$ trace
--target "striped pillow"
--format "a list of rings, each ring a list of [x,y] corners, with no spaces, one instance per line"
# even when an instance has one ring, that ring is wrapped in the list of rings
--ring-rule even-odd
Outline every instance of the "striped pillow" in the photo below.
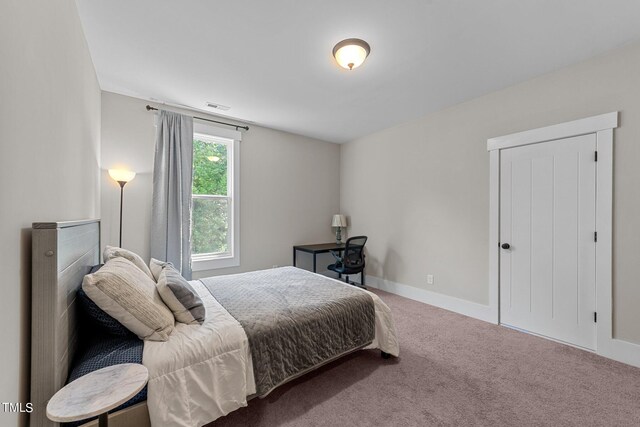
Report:
[[[171,310],[175,318],[178,322],[188,324],[203,323],[205,318],[205,310],[203,302],[191,285],[180,274],[171,264],[152,259],[150,264],[152,272],[157,279],[157,289],[162,299]]]
[[[83,314],[91,330],[90,333],[92,334],[98,330],[107,334],[122,337],[133,337],[132,332],[115,319],[106,313],[91,300],[81,287],[80,287],[76,293],[76,300],[79,304]]]
[[[106,247],[103,253],[103,258],[105,262],[117,257],[121,257],[126,259],[130,261],[150,278],[155,280],[149,268],[141,257],[137,254],[131,251],[117,247],[110,246],[106,246]]]
[[[134,333],[140,338],[155,341],[166,341],[174,328],[174,317],[162,300],[153,281],[130,261],[121,257],[116,257],[107,261],[98,272],[84,276],[82,288],[92,301],[108,314]]]

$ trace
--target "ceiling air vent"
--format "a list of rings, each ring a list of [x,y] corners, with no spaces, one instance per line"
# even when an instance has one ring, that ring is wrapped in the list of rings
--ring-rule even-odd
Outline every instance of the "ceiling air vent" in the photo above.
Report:
[[[208,107],[223,111],[226,111],[230,109],[230,107],[224,105],[208,102],[206,104]]]

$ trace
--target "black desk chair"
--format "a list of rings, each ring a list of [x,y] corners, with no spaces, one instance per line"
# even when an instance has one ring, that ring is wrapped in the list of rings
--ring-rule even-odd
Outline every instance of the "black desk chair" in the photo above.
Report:
[[[365,276],[364,272],[365,264],[365,260],[364,247],[367,240],[367,236],[357,236],[349,238],[346,242],[342,258],[334,251],[330,251],[336,260],[334,264],[329,265],[328,269],[338,273],[340,278],[344,274],[346,283],[355,284],[349,281],[348,275],[361,274],[361,287],[365,288]]]

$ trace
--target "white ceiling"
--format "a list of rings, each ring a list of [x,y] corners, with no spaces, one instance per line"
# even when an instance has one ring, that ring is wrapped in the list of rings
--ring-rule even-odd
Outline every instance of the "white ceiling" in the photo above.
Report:
[[[640,38],[640,0],[325,0],[321,1],[279,0],[260,1],[164,0],[76,0],[101,87],[109,91],[207,110],[206,101],[231,106],[225,114],[266,126],[335,142],[348,141],[588,58]],[[349,37],[363,38],[371,45],[371,53],[364,65],[353,71],[341,69],[330,54],[336,42]]]

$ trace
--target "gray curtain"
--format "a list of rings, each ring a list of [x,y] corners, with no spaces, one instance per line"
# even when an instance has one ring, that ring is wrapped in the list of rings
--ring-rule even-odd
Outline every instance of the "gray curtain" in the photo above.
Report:
[[[160,110],[158,119],[153,177],[153,190],[151,236],[151,256],[159,260],[171,262],[187,280],[191,280],[191,210],[193,154],[193,118],[176,113]]]

